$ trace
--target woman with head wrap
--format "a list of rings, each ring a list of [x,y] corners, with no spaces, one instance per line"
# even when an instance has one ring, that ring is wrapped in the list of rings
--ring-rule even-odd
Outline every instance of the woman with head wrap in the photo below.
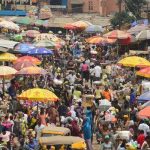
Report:
[[[87,117],[86,117],[83,122],[83,133],[87,148],[87,150],[93,150],[91,140],[92,135],[91,130],[91,122],[89,118]]]

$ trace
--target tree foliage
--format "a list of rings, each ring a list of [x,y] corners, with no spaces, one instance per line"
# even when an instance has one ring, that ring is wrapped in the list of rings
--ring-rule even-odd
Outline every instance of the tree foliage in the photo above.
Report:
[[[144,4],[145,5],[146,4],[146,0],[124,0],[127,11],[132,13],[136,18],[136,19],[140,19],[141,17],[141,10]]]
[[[129,15],[127,12],[123,11],[123,12],[118,13],[120,12],[115,13],[115,14],[111,20],[110,21],[113,27],[120,26],[124,25],[124,24],[133,22],[135,19],[134,17]]]

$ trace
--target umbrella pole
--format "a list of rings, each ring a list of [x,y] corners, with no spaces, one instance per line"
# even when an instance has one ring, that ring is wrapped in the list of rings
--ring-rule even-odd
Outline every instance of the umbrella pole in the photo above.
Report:
[[[5,78],[3,77],[2,83],[3,85],[2,89],[3,88],[2,90],[3,94],[4,97],[5,89]]]
[[[38,102],[37,103],[37,116],[38,114],[39,107]]]

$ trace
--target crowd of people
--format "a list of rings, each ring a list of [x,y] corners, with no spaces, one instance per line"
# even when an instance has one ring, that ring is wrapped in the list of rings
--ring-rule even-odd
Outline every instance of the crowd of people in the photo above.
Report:
[[[150,131],[149,126],[150,124],[149,119],[140,119],[136,115],[140,108],[140,105],[136,99],[137,96],[141,94],[140,87],[142,79],[135,76],[135,72],[132,68],[128,68],[117,65],[117,61],[125,56],[118,54],[116,46],[104,45],[91,45],[85,42],[85,35],[77,34],[73,34],[71,32],[66,35],[62,33],[58,35],[64,40],[66,44],[62,48],[57,51],[54,51],[54,56],[39,56],[39,59],[44,60],[45,64],[43,65],[49,74],[45,76],[37,76],[15,77],[6,85],[5,94],[1,93],[1,99],[0,104],[7,107],[1,108],[0,119],[0,146],[12,150],[12,149],[19,150],[35,150],[42,149],[39,144],[39,139],[41,136],[41,130],[47,126],[61,126],[69,128],[72,136],[76,136],[84,138],[88,150],[94,150],[94,145],[92,144],[96,141],[100,150],[126,150],[131,149],[148,150],[150,147]],[[34,88],[32,87],[38,87],[48,89],[53,92],[59,97],[59,101],[51,104],[39,103],[40,110],[39,108],[37,112],[37,106],[35,102],[19,101],[16,96],[26,89]],[[103,100],[110,102],[111,106],[108,108],[104,106],[100,107]],[[122,138],[118,132],[122,133],[127,138]],[[74,53],[78,50],[80,50],[80,54],[76,55]],[[91,103],[87,105],[89,97]],[[122,131],[128,131],[125,133]]]

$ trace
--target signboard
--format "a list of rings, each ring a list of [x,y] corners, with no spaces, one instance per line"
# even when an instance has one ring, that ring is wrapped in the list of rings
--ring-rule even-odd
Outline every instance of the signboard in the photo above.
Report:
[[[50,5],[50,8],[61,9],[66,9],[67,8],[66,5]]]

